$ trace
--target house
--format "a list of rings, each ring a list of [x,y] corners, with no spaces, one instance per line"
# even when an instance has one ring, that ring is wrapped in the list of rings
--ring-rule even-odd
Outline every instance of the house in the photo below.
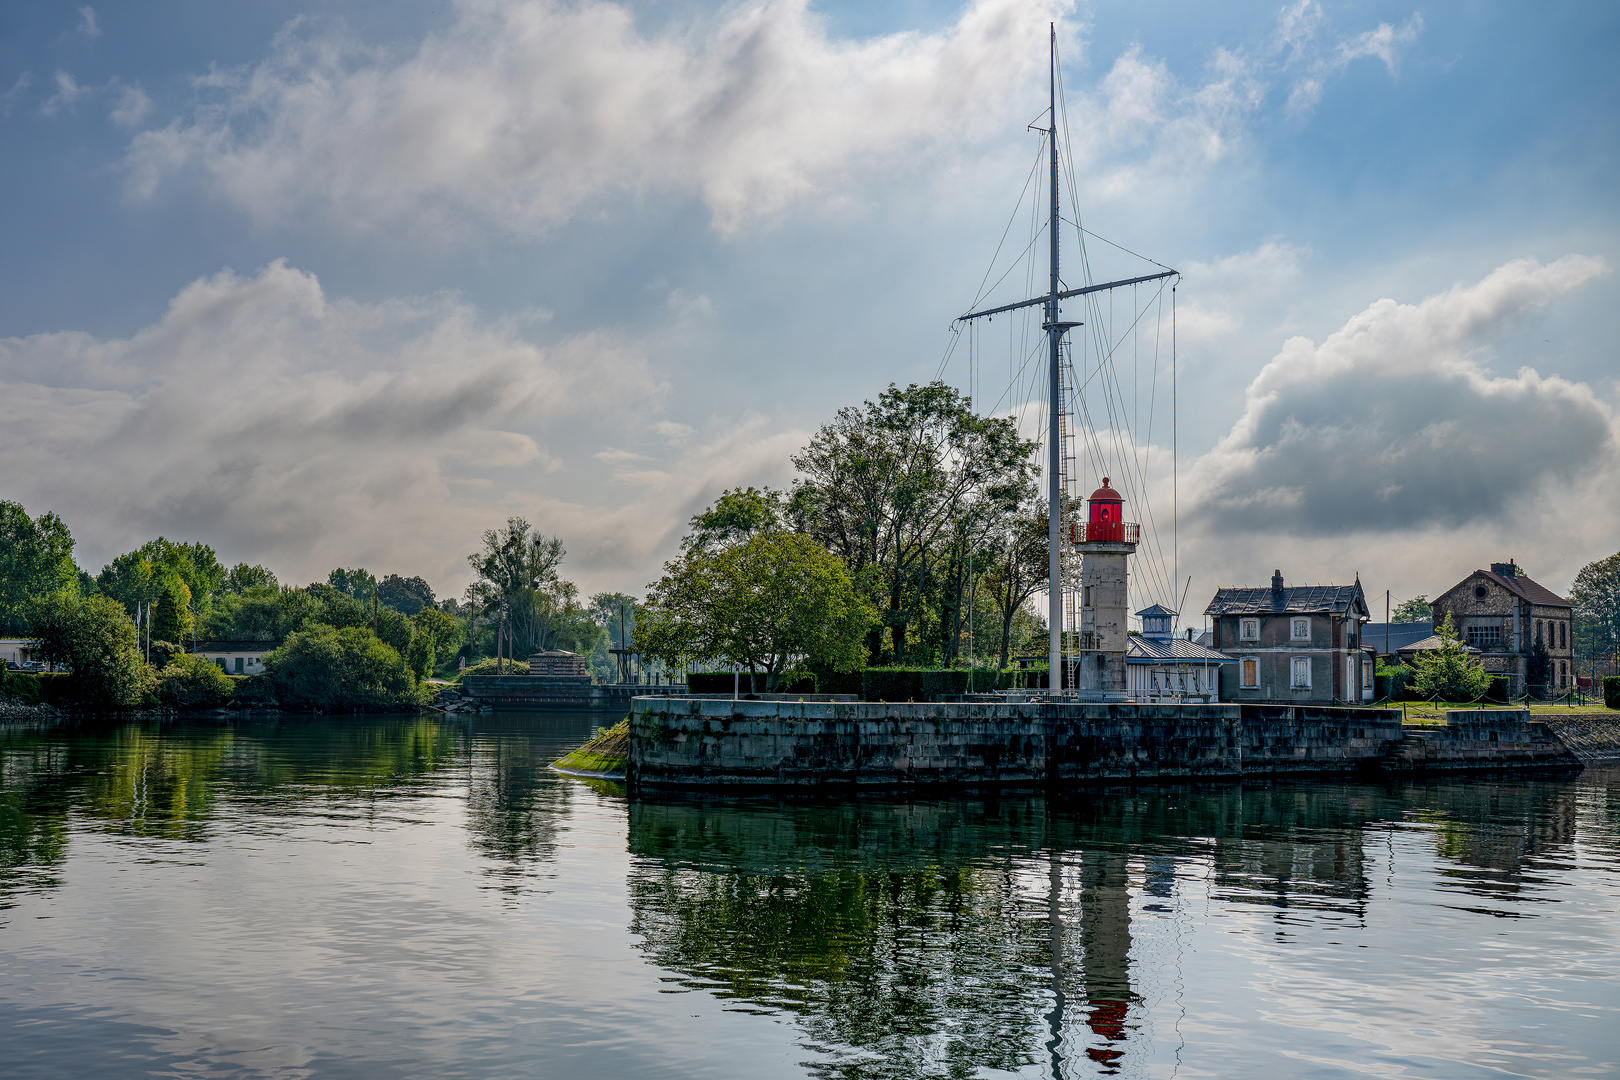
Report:
[[[1219,702],[1219,673],[1222,665],[1236,664],[1234,659],[1192,640],[1192,630],[1184,640],[1173,635],[1172,622],[1177,613],[1156,604],[1137,613],[1142,623],[1142,634],[1130,636],[1126,656],[1127,689],[1133,700],[1169,702]]]
[[[591,680],[585,657],[567,650],[551,650],[531,655],[528,660],[530,674],[556,680],[589,683]]]
[[[250,675],[264,673],[263,656],[277,647],[276,642],[260,641],[205,640],[198,642],[192,652],[219,666],[227,674]]]
[[[1513,560],[1505,563],[1492,563],[1489,570],[1476,570],[1432,601],[1435,625],[1440,626],[1449,614],[1460,638],[1478,650],[1486,671],[1508,678],[1508,696],[1517,697],[1529,692],[1554,695],[1571,688],[1573,675],[1572,604],[1526,576]],[[1537,643],[1546,648],[1550,663],[1546,687],[1527,687],[1527,670],[1530,657]]]
[[[37,660],[34,654],[32,638],[0,638],[0,666],[8,666],[16,668]]]
[[[1416,667],[1420,654],[1439,651],[1443,643],[1439,634],[1432,634],[1427,637],[1408,644],[1396,650],[1396,655],[1401,662],[1409,666]],[[1464,642],[1463,649],[1470,657],[1479,658],[1480,649]]]
[[[1286,587],[1280,571],[1274,571],[1270,587],[1220,588],[1204,612],[1213,619],[1212,648],[1238,661],[1221,669],[1220,699],[1230,702],[1259,701],[1290,703],[1352,703],[1373,700],[1373,657],[1363,647],[1361,628],[1370,616],[1359,577],[1354,584]]]

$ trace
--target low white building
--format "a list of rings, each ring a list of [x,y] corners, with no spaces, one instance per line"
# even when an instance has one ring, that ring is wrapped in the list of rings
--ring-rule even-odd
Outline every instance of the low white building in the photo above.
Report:
[[[1126,656],[1127,690],[1133,701],[1211,703],[1219,701],[1220,665],[1236,663],[1233,658],[1192,640],[1176,638],[1171,627],[1175,612],[1156,604],[1137,613],[1142,621],[1142,633],[1129,638]]]
[[[35,658],[31,648],[31,639],[21,638],[0,638],[0,664],[7,664],[19,667]]]
[[[258,641],[200,641],[192,652],[216,664],[228,674],[239,675],[261,674],[264,670],[263,656],[277,647],[276,642]]]

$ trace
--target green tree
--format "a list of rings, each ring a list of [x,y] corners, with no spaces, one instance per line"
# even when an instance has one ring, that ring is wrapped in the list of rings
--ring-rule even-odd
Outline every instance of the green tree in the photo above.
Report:
[[[397,574],[389,574],[378,584],[378,595],[380,602],[408,617],[414,617],[419,611],[433,606],[435,602],[434,590],[419,576],[404,578]]]
[[[191,593],[185,582],[176,575],[170,574],[162,583],[154,611],[152,623],[152,636],[156,639],[182,644],[190,643],[193,637],[193,620],[190,609]]]
[[[1547,648],[1540,639],[1533,641],[1531,650],[1526,662],[1526,691],[1531,696],[1542,698],[1549,696],[1552,680],[1552,664]]]
[[[229,570],[224,577],[221,587],[222,594],[239,594],[254,588],[274,588],[279,584],[275,574],[264,566],[238,563]]]
[[[856,670],[863,664],[865,636],[877,614],[857,590],[845,564],[808,537],[771,530],[713,552],[691,545],[679,559],[666,564],[664,577],[651,587],[639,635],[639,647],[644,654],[674,666],[700,660],[733,662],[764,678],[764,690],[774,692],[783,674],[800,660],[838,671]]]
[[[1577,574],[1570,591],[1570,598],[1575,613],[1574,643],[1577,653],[1577,666],[1600,675],[1613,672],[1620,645],[1620,552],[1585,565]]]
[[[31,617],[38,655],[53,664],[65,664],[71,669],[73,695],[80,703],[93,707],[127,708],[140,704],[151,678],[138,650],[136,626],[118,602],[106,596],[79,597],[71,594],[59,594],[37,605]]]
[[[67,527],[55,513],[47,512],[32,520],[19,503],[0,500],[0,632],[14,634],[27,633],[29,612],[35,604],[55,594],[78,594],[79,572],[72,556],[74,541]]]
[[[560,577],[560,565],[566,553],[559,538],[545,536],[520,517],[512,517],[503,530],[486,530],[481,551],[468,556],[468,564],[479,577],[467,590],[467,600],[484,621],[493,641],[494,621],[504,609],[515,657],[560,647],[579,651],[581,645],[597,638],[599,631],[578,599],[578,587]]]
[[[1003,518],[987,546],[983,586],[994,599],[1000,623],[998,670],[1008,666],[1014,641],[1013,634],[1015,623],[1026,602],[1035,591],[1044,587],[1049,577],[1047,510],[1039,501],[1031,499],[1026,502],[1020,512]]]
[[[1420,594],[1395,606],[1391,615],[1391,620],[1398,623],[1403,622],[1430,622],[1433,618],[1432,606],[1425,594]]]
[[[1457,702],[1473,701],[1481,697],[1490,686],[1490,676],[1478,658],[1470,656],[1465,645],[1459,640],[1450,613],[1437,632],[1441,640],[1441,648],[1421,654],[1417,659],[1413,687],[1424,698],[1437,697],[1442,700]]]
[[[157,674],[156,691],[159,702],[171,708],[215,708],[225,704],[230,700],[234,687],[232,679],[215,664],[203,657],[192,654],[182,653],[172,657]]]
[[[339,568],[330,572],[326,584],[341,593],[353,599],[369,601],[377,590],[378,582],[372,574],[363,568],[347,569]]]
[[[424,608],[412,618],[413,638],[422,637],[431,643],[436,657],[448,658],[454,654],[462,643],[464,635],[460,621],[444,611],[433,608]]]
[[[432,641],[427,635],[417,635],[412,638],[405,652],[404,657],[406,665],[416,679],[418,683],[432,674],[435,656],[435,649]]]
[[[285,643],[265,656],[266,675],[276,700],[284,706],[322,710],[350,710],[383,711],[417,705],[423,697],[399,652],[365,628],[313,625],[291,633]]]
[[[876,401],[842,409],[792,461],[804,477],[797,482],[787,512],[796,527],[840,557],[883,614],[895,660],[905,659],[908,631],[926,600],[928,569],[937,544],[960,522],[978,512],[980,503],[989,502],[1010,513],[1028,493],[1034,473],[1034,443],[1021,438],[1012,419],[977,416],[968,398],[941,382],[899,389],[892,385]],[[867,648],[875,661],[882,647],[881,626],[874,629]]]

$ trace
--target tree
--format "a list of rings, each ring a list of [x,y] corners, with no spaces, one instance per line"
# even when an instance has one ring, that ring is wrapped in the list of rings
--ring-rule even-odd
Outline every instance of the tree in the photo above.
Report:
[[[434,590],[419,576],[404,578],[397,574],[389,574],[378,584],[378,597],[381,603],[409,617],[413,617],[424,608],[432,607],[435,602]]]
[[[680,558],[665,565],[665,575],[651,587],[638,639],[642,653],[672,666],[702,660],[742,664],[754,676],[763,674],[765,692],[775,691],[783,673],[800,660],[839,671],[859,669],[865,653],[863,640],[877,613],[859,593],[845,563],[806,536],[770,530],[710,553],[693,544]]]
[[[942,382],[902,389],[891,385],[876,401],[842,409],[792,461],[802,474],[785,511],[794,525],[842,559],[863,589],[882,608],[895,660],[905,657],[908,630],[923,600],[931,549],[957,523],[969,516],[980,501],[988,500],[1012,509],[1027,494],[1033,479],[1035,443],[1020,438],[1012,419],[977,417],[968,398]],[[880,626],[874,628],[867,647],[874,660],[882,647]]]
[[[154,638],[183,645],[192,640],[194,623],[190,610],[191,593],[185,582],[176,575],[170,574],[162,583],[153,615],[151,632]]]
[[[117,601],[105,596],[82,597],[62,592],[39,604],[31,615],[37,654],[53,664],[66,664],[72,672],[72,694],[79,702],[92,707],[128,708],[139,704],[149,684],[149,671],[139,654],[135,624]]]
[[[745,540],[759,533],[781,529],[785,526],[787,503],[783,493],[767,487],[761,489],[741,487],[724,491],[711,507],[691,519],[689,532],[682,542],[683,547],[711,551]]]
[[[56,514],[47,512],[32,520],[22,506],[16,502],[0,501],[0,632],[10,634],[27,633],[28,613],[35,604],[54,594],[77,594],[79,573],[72,557],[74,541],[68,529]]]
[[[1531,650],[1526,662],[1526,694],[1539,698],[1546,698],[1551,687],[1551,660],[1547,649],[1542,640],[1538,639],[1533,642]]]
[[[192,615],[207,616],[213,596],[223,588],[227,575],[210,546],[200,543],[177,543],[160,536],[137,549],[119,556],[105,566],[96,580],[97,591],[117,599],[133,618],[143,605],[158,603],[174,578],[183,583]]]
[[[406,666],[419,683],[432,674],[435,656],[435,649],[432,641],[427,635],[417,635],[412,638],[404,654]]]
[[[275,574],[264,566],[238,563],[225,574],[220,590],[224,594],[239,594],[254,588],[274,588],[279,584]]]
[[[313,625],[292,633],[284,644],[265,656],[266,677],[277,700],[281,705],[325,710],[390,710],[417,704],[423,697],[399,652],[363,627],[336,628],[324,625]]]
[[[512,517],[503,530],[486,530],[481,551],[468,556],[468,563],[479,577],[467,590],[467,601],[491,624],[504,604],[514,655],[580,645],[595,638],[599,631],[578,599],[578,587],[560,577],[559,568],[566,553],[559,538],[545,536],[520,517]]]
[[[347,569],[339,568],[330,572],[326,584],[337,591],[353,599],[369,601],[377,589],[377,579],[363,568]]]
[[[1044,504],[1030,499],[1017,515],[1008,517],[994,536],[987,560],[985,586],[994,598],[1001,625],[998,669],[1007,668],[1011,654],[1013,625],[1024,604],[1035,591],[1045,586],[1049,576],[1048,515]]]
[[[462,625],[454,616],[434,608],[424,608],[412,618],[413,638],[422,637],[431,643],[436,657],[448,658],[457,651],[463,639]]]
[[[214,708],[225,704],[232,696],[234,685],[230,677],[215,664],[200,656],[182,653],[172,657],[157,675],[156,689],[159,702],[172,708]]]
[[[1475,701],[1489,689],[1491,678],[1479,659],[1468,654],[1467,647],[1458,639],[1450,613],[1437,631],[1441,641],[1441,648],[1419,656],[1416,662],[1417,672],[1413,679],[1414,690],[1424,698],[1436,697],[1448,701]]]
[[[1575,611],[1575,642],[1578,653],[1577,664],[1586,663],[1589,671],[1608,670],[1613,666],[1620,643],[1620,552],[1585,565],[1577,574],[1570,591],[1570,599]]]
[[[1391,616],[1392,622],[1432,622],[1433,616],[1432,606],[1425,594],[1419,594],[1395,606]]]

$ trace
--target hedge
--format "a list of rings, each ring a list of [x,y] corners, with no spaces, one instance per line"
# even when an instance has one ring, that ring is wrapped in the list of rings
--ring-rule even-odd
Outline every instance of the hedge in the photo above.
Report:
[[[719,672],[689,672],[686,678],[688,692],[694,694],[718,694],[731,695],[735,689],[740,695],[753,693],[748,672],[744,671],[738,676],[729,671]],[[818,679],[816,675],[808,672],[790,672],[785,674],[775,693],[794,694],[817,694]],[[764,675],[759,675],[758,682],[763,693]]]
[[[1606,707],[1620,710],[1620,676],[1606,676],[1603,680],[1603,694]]]

